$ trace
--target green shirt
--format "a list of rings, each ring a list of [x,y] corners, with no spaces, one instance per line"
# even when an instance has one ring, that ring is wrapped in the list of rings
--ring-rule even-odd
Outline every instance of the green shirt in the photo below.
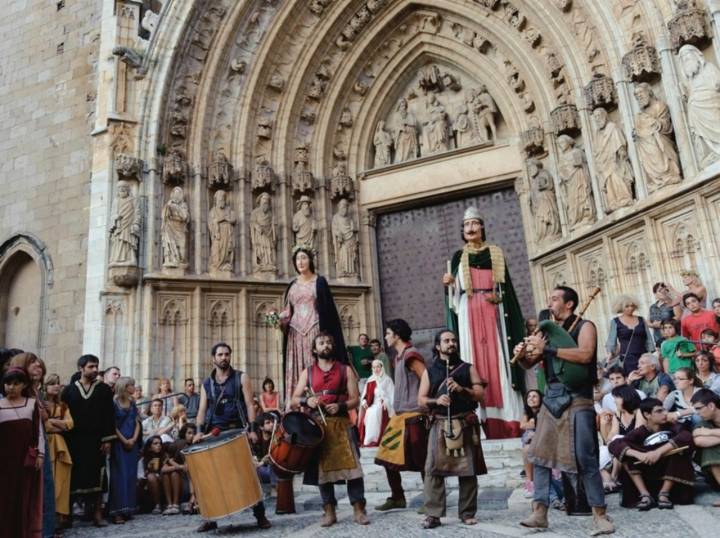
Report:
[[[360,379],[368,378],[372,373],[371,364],[374,357],[370,346],[363,348],[359,346],[349,346],[348,350],[350,354],[353,365]]]
[[[669,374],[673,374],[677,370],[682,367],[693,367],[693,362],[692,357],[679,357],[678,353],[695,353],[695,346],[683,336],[677,335],[663,341],[661,345],[661,354],[664,359],[668,359]]]

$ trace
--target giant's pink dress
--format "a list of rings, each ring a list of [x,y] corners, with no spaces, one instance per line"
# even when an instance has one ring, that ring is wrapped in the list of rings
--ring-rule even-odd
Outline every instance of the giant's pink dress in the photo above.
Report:
[[[301,372],[313,363],[312,348],[314,339],[319,331],[319,315],[316,309],[316,277],[308,282],[294,281],[288,292],[286,310],[289,314],[292,307],[292,316],[289,321],[286,355],[285,388],[285,403],[290,401]]]

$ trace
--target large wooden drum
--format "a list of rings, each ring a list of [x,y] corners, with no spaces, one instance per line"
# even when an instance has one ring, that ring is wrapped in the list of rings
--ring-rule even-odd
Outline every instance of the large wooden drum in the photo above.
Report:
[[[275,430],[270,444],[269,455],[278,476],[284,477],[303,472],[306,468],[324,437],[324,432],[321,426],[309,415],[299,412],[289,412],[283,416],[282,420]]]
[[[203,518],[209,520],[219,519],[234,514],[257,504],[263,497],[248,439],[246,434],[235,431],[224,433],[217,437],[196,445],[192,445],[183,450],[189,473]]]

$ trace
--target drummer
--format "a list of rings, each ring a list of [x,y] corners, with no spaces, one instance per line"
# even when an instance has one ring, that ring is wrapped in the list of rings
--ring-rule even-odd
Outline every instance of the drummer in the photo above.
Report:
[[[354,510],[354,521],[362,526],[369,523],[365,510],[364,483],[357,435],[348,416],[348,411],[357,408],[359,401],[359,393],[357,377],[353,369],[337,361],[335,357],[334,338],[329,334],[321,330],[314,339],[312,351],[315,362],[301,373],[291,401],[292,408],[308,407],[314,410],[318,419],[324,426],[325,434],[317,455],[304,473],[304,484],[319,485],[324,511],[320,526],[329,527],[337,522],[334,482],[346,481],[348,496]]]
[[[195,443],[203,439],[203,433],[212,433],[234,429],[249,430],[249,438],[252,443],[257,442],[257,434],[253,431],[255,426],[255,410],[252,404],[253,391],[249,377],[243,372],[232,368],[230,364],[232,350],[228,344],[221,342],[213,346],[211,352],[214,367],[209,377],[204,380],[201,387],[199,408],[196,423],[198,431],[195,437]],[[271,524],[266,517],[264,503],[261,501],[252,507],[259,529],[270,529]],[[217,522],[205,520],[196,531],[205,532],[217,528]]]

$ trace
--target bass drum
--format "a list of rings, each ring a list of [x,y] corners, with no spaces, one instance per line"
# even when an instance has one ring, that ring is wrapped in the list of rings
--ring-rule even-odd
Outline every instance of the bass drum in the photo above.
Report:
[[[278,475],[284,477],[303,472],[306,468],[324,437],[323,428],[310,416],[301,412],[290,412],[285,414],[274,431],[269,451],[270,459]]]
[[[202,517],[208,520],[214,520],[229,516],[253,506],[262,500],[263,496],[247,435],[236,431],[230,431],[202,443],[189,446],[181,451],[185,458]]]

